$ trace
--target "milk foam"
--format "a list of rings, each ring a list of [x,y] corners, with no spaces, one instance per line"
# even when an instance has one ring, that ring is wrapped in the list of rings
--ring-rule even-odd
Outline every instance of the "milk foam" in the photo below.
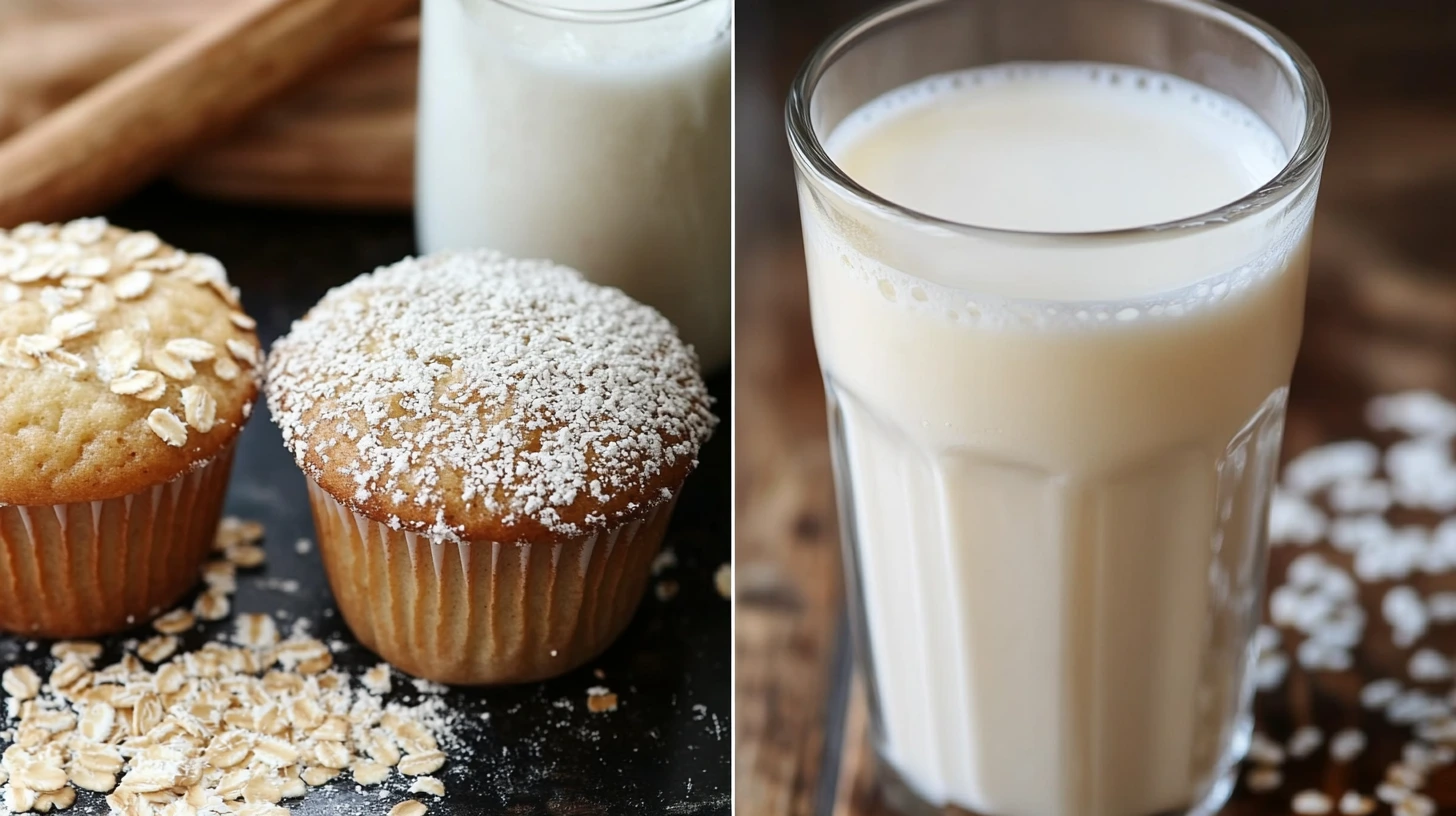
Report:
[[[885,298],[953,322],[989,328],[1069,328],[1177,317],[1239,295],[1282,266],[1299,239],[1294,231],[1269,238],[1270,218],[1254,215],[1235,228],[1171,242],[1172,234],[1076,239],[1075,233],[1133,228],[1199,216],[1233,203],[1272,179],[1287,164],[1289,152],[1274,131],[1242,103],[1187,80],[1127,66],[1073,63],[1015,63],[933,76],[886,93],[845,118],[824,141],[826,150],[856,182],[897,204],[940,218],[994,230],[976,245],[977,263],[969,272],[944,257],[896,264],[893,251],[864,251],[824,232],[807,239],[828,241],[848,272],[876,287]],[[894,239],[875,238],[874,250],[893,249]],[[1014,231],[1041,232],[1056,237],[1017,236]],[[1063,138],[1069,126],[1080,136]]]

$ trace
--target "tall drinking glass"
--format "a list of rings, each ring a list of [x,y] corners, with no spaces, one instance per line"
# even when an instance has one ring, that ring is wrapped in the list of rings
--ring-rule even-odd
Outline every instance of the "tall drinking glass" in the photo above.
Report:
[[[1213,812],[1225,801],[1251,732],[1251,653],[1267,559],[1266,526],[1292,368],[1300,340],[1311,222],[1329,127],[1326,94],[1307,56],[1276,30],[1226,5],[1199,0],[910,0],[881,9],[842,29],[816,52],[797,77],[788,104],[788,132],[796,161],[815,339],[824,376],[858,659],[871,702],[873,738],[887,800],[906,813],[980,812],[992,816],[1143,816]],[[1224,176],[1253,173],[1241,189]]]

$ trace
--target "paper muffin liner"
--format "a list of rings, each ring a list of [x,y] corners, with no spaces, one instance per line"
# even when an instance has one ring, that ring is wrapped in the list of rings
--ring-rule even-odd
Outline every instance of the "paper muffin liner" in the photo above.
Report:
[[[643,595],[676,499],[658,506],[640,518],[603,533],[543,545],[484,541],[454,543],[396,529],[353,512],[309,479],[309,489],[321,553],[338,606],[357,639],[386,660],[411,675],[443,683],[472,685],[526,682],[548,678],[576,668],[605,650],[629,623]]]
[[[200,566],[212,549],[232,463],[234,444],[230,444],[211,460],[170,481],[133,494],[106,500],[42,506],[0,505],[0,630],[42,638],[92,637],[115,632],[143,623],[168,609],[198,582]]]

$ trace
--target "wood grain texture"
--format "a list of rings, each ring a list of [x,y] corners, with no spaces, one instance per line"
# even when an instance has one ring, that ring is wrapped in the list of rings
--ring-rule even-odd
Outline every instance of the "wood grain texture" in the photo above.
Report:
[[[820,382],[810,331],[791,165],[782,131],[782,105],[791,77],[809,51],[833,29],[875,2],[738,2],[738,448],[738,711],[737,812],[749,816],[814,813],[853,816],[887,814],[873,784],[874,764],[864,741],[867,716],[857,691],[842,709],[835,695],[849,683],[849,657],[835,648],[840,627],[841,583]],[[1456,5],[1437,0],[1386,5],[1370,0],[1248,0],[1238,3],[1295,37],[1319,66],[1331,96],[1335,124],[1317,216],[1305,339],[1293,386],[1285,455],[1331,440],[1367,434],[1360,416],[1370,395],[1423,386],[1456,398],[1456,248],[1450,217],[1456,201]],[[1309,722],[1330,731],[1353,724],[1370,730],[1373,746],[1351,767],[1313,759],[1286,766],[1286,786],[1274,795],[1254,796],[1241,788],[1225,812],[1242,816],[1288,813],[1291,792],[1307,788],[1372,791],[1409,735],[1353,703],[1366,678],[1403,675],[1407,652],[1394,648],[1377,610],[1387,584],[1362,587],[1361,600],[1373,614],[1353,672],[1306,674],[1294,669],[1283,691],[1258,700],[1259,726],[1278,738]],[[1456,813],[1456,769],[1433,775],[1427,788],[1444,813]],[[1423,592],[1456,588],[1456,576],[1426,577],[1411,582]],[[1270,584],[1276,586],[1289,559],[1303,550],[1275,549]],[[1447,628],[1422,642],[1450,653],[1456,649],[1456,632]],[[823,523],[809,541],[796,534],[799,518]],[[757,597],[747,591],[746,574],[756,574]],[[1348,555],[1331,558],[1348,567]]]
[[[412,204],[414,131],[419,33],[419,19],[412,15],[372,32],[357,54],[313,74],[272,103],[266,104],[232,130],[182,157],[167,173],[188,191],[217,198],[263,202],[405,210]],[[4,139],[208,19],[226,11],[230,2],[200,3],[190,0],[20,0],[0,6],[0,139]]]
[[[0,224],[11,225],[29,220],[56,221],[94,212],[153,179],[185,152],[233,127],[255,108],[360,43],[383,23],[395,19],[415,5],[415,0],[249,0],[231,5],[13,135],[0,146]]]

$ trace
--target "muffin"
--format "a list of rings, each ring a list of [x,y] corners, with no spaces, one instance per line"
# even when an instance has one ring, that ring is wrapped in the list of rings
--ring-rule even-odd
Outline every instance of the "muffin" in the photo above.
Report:
[[[261,353],[253,328],[217,259],[172,248],[149,232],[130,232],[93,217],[60,225],[28,224],[0,233],[0,530],[0,630],[45,637],[90,637],[139,624],[171,606],[196,582],[201,562],[210,550],[222,505],[235,443],[259,387],[256,371]]]
[[[675,501],[716,421],[693,353],[663,316],[614,289],[596,286],[566,267],[479,251],[404,260],[333,290],[275,345],[268,363],[267,398],[273,417],[306,477],[322,555],[338,605],[360,642],[409,674],[452,684],[495,684],[543,679],[572,669],[604,650],[628,623],[644,590]]]

